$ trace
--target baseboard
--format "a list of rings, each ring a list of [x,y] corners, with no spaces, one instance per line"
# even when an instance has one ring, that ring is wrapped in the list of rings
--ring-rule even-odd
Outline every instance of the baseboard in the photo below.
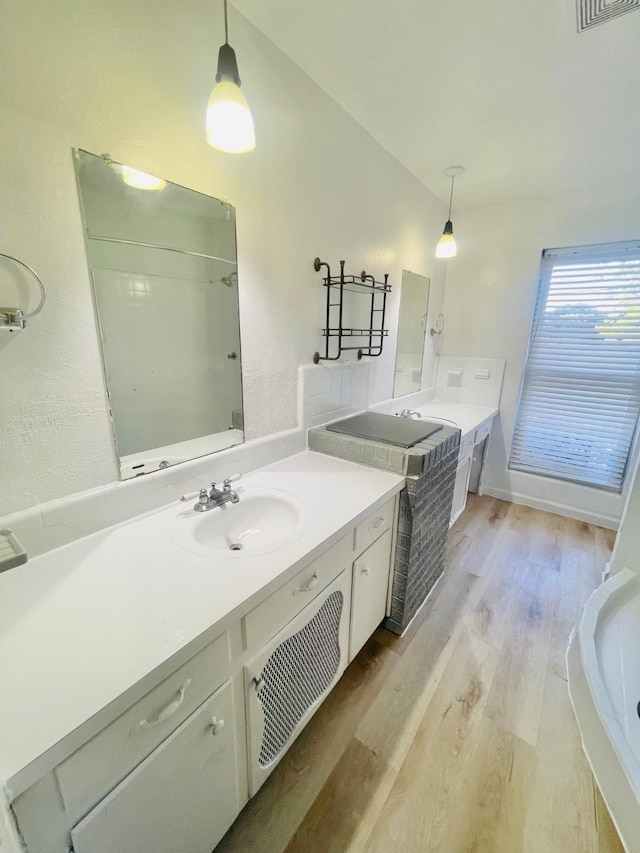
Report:
[[[482,494],[514,503],[549,512],[613,530],[618,530],[620,523],[619,519],[612,517],[579,509],[565,504],[533,497],[524,494],[491,487],[482,483]]]

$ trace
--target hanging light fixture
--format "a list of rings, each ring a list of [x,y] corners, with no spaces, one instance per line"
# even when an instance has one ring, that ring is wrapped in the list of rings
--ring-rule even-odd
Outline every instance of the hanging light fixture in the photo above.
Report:
[[[444,170],[444,174],[451,179],[451,186],[449,208],[448,218],[445,224],[443,233],[436,247],[436,257],[443,258],[456,257],[457,249],[455,238],[453,232],[453,227],[451,219],[452,203],[455,177],[464,173],[464,167],[458,166],[452,166]]]
[[[207,142],[212,147],[228,153],[245,153],[255,149],[255,134],[252,116],[246,100],[240,88],[240,80],[235,52],[228,43],[228,25],[227,0],[223,0],[224,5],[225,42],[219,51],[216,81],[208,103],[206,119]]]

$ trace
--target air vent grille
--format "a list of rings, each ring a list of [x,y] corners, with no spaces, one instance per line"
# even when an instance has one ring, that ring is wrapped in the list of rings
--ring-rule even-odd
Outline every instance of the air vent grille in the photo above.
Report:
[[[593,27],[626,13],[634,10],[640,8],[640,0],[577,0],[578,32],[582,32]]]
[[[336,591],[330,595],[316,614],[302,629],[279,645],[270,656],[261,673],[262,685],[258,693],[264,716],[264,731],[259,759],[260,767],[267,767],[278,757],[298,724],[316,701],[328,688],[338,670],[340,659],[339,630],[343,604],[343,592]]]

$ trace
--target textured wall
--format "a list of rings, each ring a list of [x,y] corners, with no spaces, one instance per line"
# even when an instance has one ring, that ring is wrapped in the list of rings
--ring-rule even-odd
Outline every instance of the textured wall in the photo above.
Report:
[[[614,550],[611,559],[611,571],[615,573],[626,567],[640,573],[640,460],[637,460],[636,465],[630,476],[631,483],[625,508],[622,516],[620,529],[616,538]]]
[[[507,359],[500,407],[501,417],[492,434],[482,487],[489,493],[562,512],[570,508],[572,515],[613,526],[619,521],[626,496],[506,469],[537,285],[540,257],[544,248],[640,238],[640,208],[635,185],[631,182],[628,194],[615,194],[604,186],[599,193],[580,196],[560,194],[554,199],[542,199],[509,206],[499,206],[462,213],[455,222],[459,249],[458,256],[448,269],[445,306],[446,324],[441,355],[472,356]]]
[[[432,257],[445,212],[442,205],[261,34],[231,9],[231,40],[237,51],[243,83],[256,122],[257,150],[239,158],[214,152],[204,140],[204,112],[215,74],[217,49],[222,40],[220,8],[204,0],[167,4],[59,0],[55,3],[36,0],[28,4],[4,3],[1,29],[0,218],[3,223],[0,247],[34,265],[48,286],[48,306],[23,335],[0,338],[0,514],[115,480],[116,471],[106,411],[71,154],[72,146],[110,155],[115,159],[231,202],[236,205],[247,438],[260,437],[296,424],[297,369],[319,347],[323,290],[311,265],[315,254],[334,262],[344,257],[357,272],[363,267],[378,275],[388,271],[397,285],[403,266],[432,278],[431,298],[436,306],[443,297],[444,265]],[[394,336],[386,354],[372,365],[374,400],[392,396]],[[0,265],[0,303],[16,298],[4,265]],[[397,317],[397,291],[389,306],[392,329]]]

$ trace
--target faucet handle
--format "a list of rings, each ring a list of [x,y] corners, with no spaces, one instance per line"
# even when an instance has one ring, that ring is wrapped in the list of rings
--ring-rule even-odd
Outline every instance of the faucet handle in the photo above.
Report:
[[[223,484],[225,490],[230,491],[231,483],[236,481],[241,478],[241,474],[237,473],[225,479]]]
[[[202,505],[206,505],[208,503],[209,499],[209,495],[206,489],[201,489],[199,493],[198,502],[198,503]]]

